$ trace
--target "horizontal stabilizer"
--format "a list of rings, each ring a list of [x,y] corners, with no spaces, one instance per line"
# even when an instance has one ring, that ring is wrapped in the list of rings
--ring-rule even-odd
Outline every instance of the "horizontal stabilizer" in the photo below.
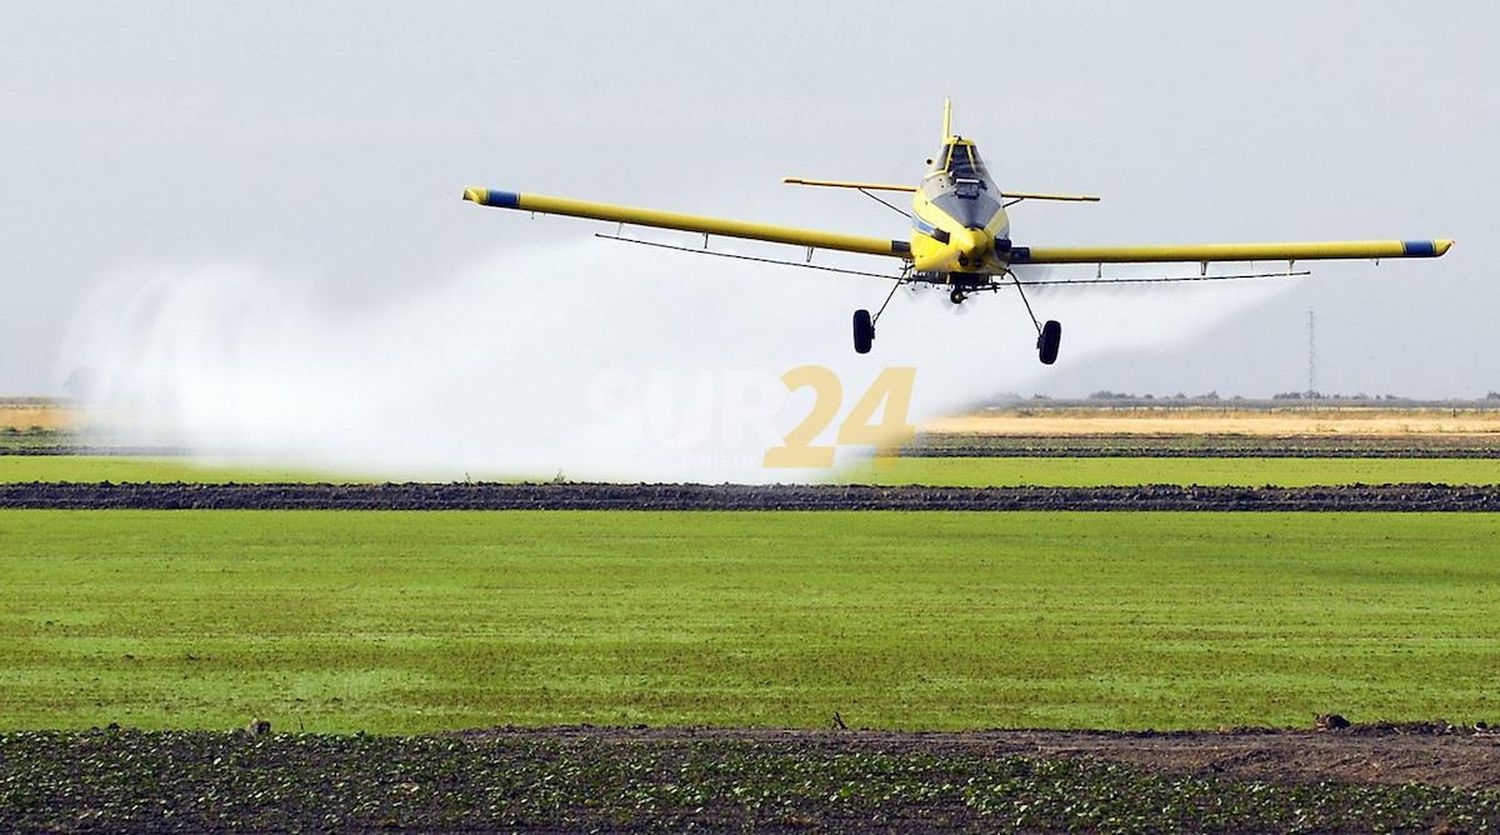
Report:
[[[866,191],[884,191],[914,193],[918,188],[914,186],[863,182],[822,180],[787,176],[782,179],[782,183],[809,186],[854,189]],[[1018,192],[1002,192],[1001,196],[1006,199],[1017,200],[1035,200],[1081,202],[1098,202],[1100,197],[1088,195]]]
[[[1002,192],[1002,198],[1018,200],[1032,200],[1078,202],[1100,202],[1099,196],[1087,195],[1017,192]]]
[[[866,190],[901,192],[914,193],[917,189],[913,186],[859,182],[854,182],[808,179],[788,176],[782,179],[782,183],[810,186],[844,188]]]

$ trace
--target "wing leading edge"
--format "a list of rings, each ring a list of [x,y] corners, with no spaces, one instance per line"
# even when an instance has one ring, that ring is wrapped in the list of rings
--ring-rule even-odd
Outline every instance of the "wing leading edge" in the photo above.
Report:
[[[1453,245],[1453,239],[1430,240],[1343,241],[1276,243],[1238,243],[1216,244],[1076,247],[1013,247],[1010,261],[1015,264],[1218,262],[1257,261],[1282,261],[1435,257],[1443,256]]]
[[[843,234],[761,223],[740,221],[542,195],[473,188],[464,190],[463,199],[485,206],[601,220],[633,225],[652,227],[842,251],[910,259],[910,245],[907,241]]]

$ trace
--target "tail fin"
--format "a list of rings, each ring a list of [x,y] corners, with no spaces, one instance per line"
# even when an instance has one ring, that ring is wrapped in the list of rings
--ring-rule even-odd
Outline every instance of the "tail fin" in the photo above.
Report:
[[[952,107],[950,98],[945,98],[943,120],[943,143],[947,144],[953,136],[952,129]]]

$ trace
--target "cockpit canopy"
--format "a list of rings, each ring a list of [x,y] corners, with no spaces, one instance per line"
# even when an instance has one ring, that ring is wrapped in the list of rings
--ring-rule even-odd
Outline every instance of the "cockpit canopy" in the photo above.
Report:
[[[944,171],[956,180],[965,179],[979,180],[985,178],[986,174],[984,166],[974,145],[963,141],[955,141],[945,146],[935,168],[938,171]]]

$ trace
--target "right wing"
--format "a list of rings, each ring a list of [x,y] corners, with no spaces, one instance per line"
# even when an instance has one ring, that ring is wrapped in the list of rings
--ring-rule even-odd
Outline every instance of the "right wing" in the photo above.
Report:
[[[911,259],[909,241],[851,235],[767,224],[732,220],[541,195],[472,188],[467,188],[462,198],[485,206],[601,220],[633,225],[661,228],[833,250]]]
[[[1243,243],[1171,245],[1065,247],[1012,247],[1011,264],[1133,263],[1284,261],[1421,257],[1440,257],[1455,243],[1446,239],[1431,240],[1343,241],[1282,243]]]

